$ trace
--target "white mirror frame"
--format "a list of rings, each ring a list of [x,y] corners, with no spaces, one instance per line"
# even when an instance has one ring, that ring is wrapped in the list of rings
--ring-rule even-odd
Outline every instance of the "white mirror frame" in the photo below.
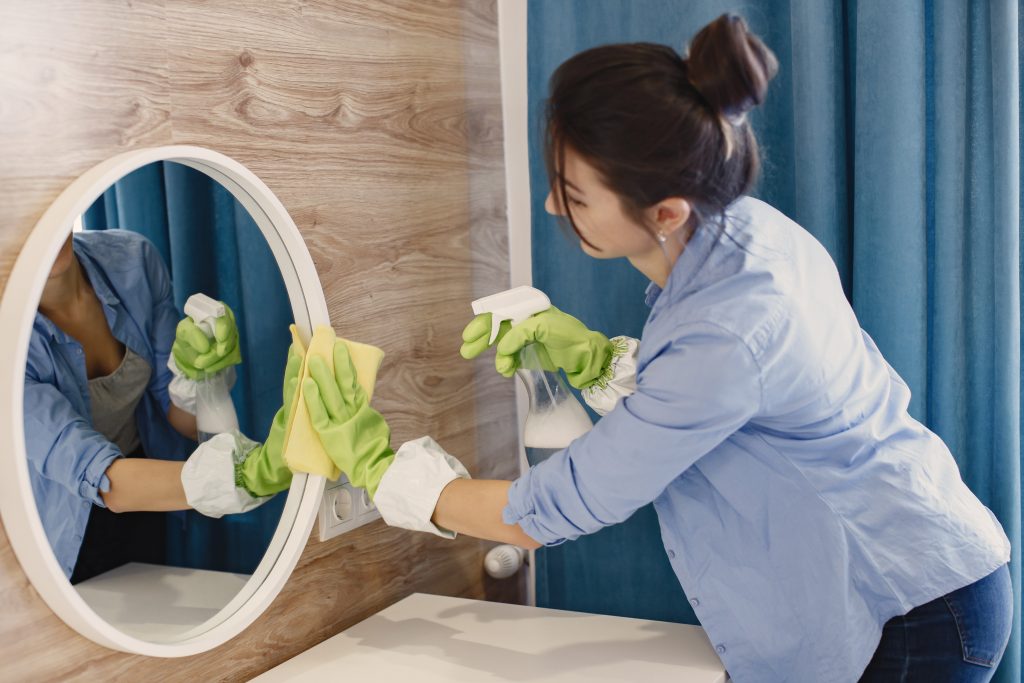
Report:
[[[237,161],[217,152],[194,146],[168,146],[129,151],[92,167],[62,192],[41,218],[26,241],[11,272],[0,301],[0,357],[6,360],[0,364],[0,434],[10,435],[0,455],[0,507],[4,528],[23,570],[45,602],[66,624],[100,645],[127,652],[158,657],[183,657],[214,649],[240,633],[264,612],[286,583],[304,548],[316,517],[325,481],[321,476],[298,475],[294,477],[278,526],[261,563],[238,595],[213,618],[169,642],[151,642],[128,635],[104,621],[82,599],[61,570],[45,534],[30,485],[23,421],[24,371],[34,317],[50,269],[76,218],[82,215],[103,192],[125,175],[155,161],[171,161],[192,167],[219,182],[245,207],[261,230],[279,264],[297,326],[308,341],[313,326],[330,323],[325,298],[313,261],[297,228],[285,208],[265,184]]]

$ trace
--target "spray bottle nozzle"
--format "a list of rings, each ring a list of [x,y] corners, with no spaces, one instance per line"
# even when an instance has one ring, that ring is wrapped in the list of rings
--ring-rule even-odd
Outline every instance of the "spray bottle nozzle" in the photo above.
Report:
[[[190,296],[184,305],[184,312],[207,336],[212,337],[214,333],[214,321],[227,313],[224,304],[202,293],[197,293]]]
[[[475,315],[490,313],[492,317],[490,337],[488,343],[492,344],[498,335],[501,323],[508,320],[514,325],[524,321],[531,316],[551,308],[551,303],[546,294],[532,287],[526,286],[521,286],[476,300],[472,302],[472,309]]]

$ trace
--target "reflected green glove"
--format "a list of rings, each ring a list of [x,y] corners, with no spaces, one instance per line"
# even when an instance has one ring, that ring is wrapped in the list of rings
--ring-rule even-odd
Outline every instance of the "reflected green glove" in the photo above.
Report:
[[[532,316],[509,330],[497,345],[495,362],[498,373],[510,378],[521,365],[519,354],[526,345],[535,344],[538,356],[545,370],[551,371],[556,367],[564,370],[570,383],[577,389],[583,389],[604,380],[609,373],[614,348],[612,342],[603,334],[590,330],[577,319],[553,307]]]
[[[372,499],[383,476],[394,458],[394,453],[390,447],[390,429],[381,414],[370,406],[366,393],[356,380],[356,373],[345,342],[337,341],[333,350],[334,371],[333,376],[324,359],[318,356],[310,356],[307,361],[311,376],[303,381],[302,390],[312,424],[328,456],[354,486],[364,488]]]
[[[233,311],[225,304],[226,314],[216,319],[214,325],[214,338],[210,339],[189,316],[183,319],[177,324],[175,340],[172,347],[172,353],[175,363],[184,375],[193,380],[200,380],[209,375],[241,362],[238,332]]]
[[[236,485],[243,487],[252,495],[258,497],[273,494],[288,488],[291,483],[292,473],[284,461],[283,451],[286,428],[296,390],[303,357],[302,353],[296,345],[292,344],[289,349],[283,384],[283,405],[275,415],[267,438],[263,444],[249,452],[243,463],[236,466]]]

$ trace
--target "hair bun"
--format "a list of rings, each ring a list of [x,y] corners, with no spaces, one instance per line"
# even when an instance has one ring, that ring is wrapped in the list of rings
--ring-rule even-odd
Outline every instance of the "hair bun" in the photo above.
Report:
[[[742,17],[734,14],[724,14],[698,32],[691,42],[685,62],[688,81],[713,108],[729,118],[739,118],[764,101],[768,84],[778,71],[778,62],[771,50],[755,35],[751,33]]]

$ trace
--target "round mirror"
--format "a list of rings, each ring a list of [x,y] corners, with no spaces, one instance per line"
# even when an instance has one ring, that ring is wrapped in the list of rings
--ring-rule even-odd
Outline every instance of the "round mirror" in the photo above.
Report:
[[[29,579],[50,607],[69,625],[105,647],[152,656],[185,656],[211,649],[233,637],[258,617],[278,593],[301,555],[317,511],[324,479],[300,474],[265,491],[239,484],[240,497],[205,504],[215,473],[239,476],[239,442],[251,449],[266,441],[282,403],[282,382],[292,322],[306,340],[316,324],[329,324],[323,293],[309,254],[293,221],[264,183],[233,159],[203,148],[174,146],[132,151],[99,164],[69,186],[39,220],[14,265],[0,302],[0,351],[8,361],[0,367],[0,429],[12,439],[0,455],[8,475],[0,479],[0,510],[11,544]],[[213,450],[226,418],[238,436],[218,465],[190,469],[194,452]],[[189,347],[183,328],[208,335]]]

